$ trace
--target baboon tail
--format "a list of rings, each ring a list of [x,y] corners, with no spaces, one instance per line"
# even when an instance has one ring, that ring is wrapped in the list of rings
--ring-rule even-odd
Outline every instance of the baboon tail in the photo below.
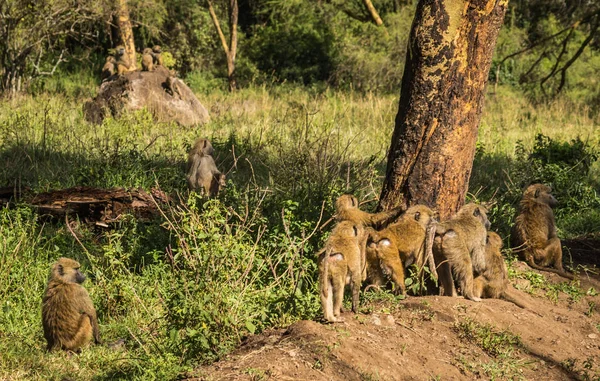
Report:
[[[546,267],[543,267],[536,264],[532,262],[533,263],[528,263],[530,267],[531,267],[538,270],[543,271],[551,272],[559,275],[563,277],[568,279],[573,280],[575,279],[574,275],[558,269]]]
[[[319,282],[321,295],[326,298],[328,298],[329,290],[328,280],[329,278],[328,274],[329,270],[329,257],[331,253],[332,249],[328,248],[320,251],[319,259],[319,264],[321,268],[320,277]]]
[[[424,245],[424,250],[427,264],[428,264],[432,276],[437,282],[438,276],[437,271],[434,259],[433,252],[433,243],[435,238],[437,225],[436,223],[430,223],[426,229],[426,233]]]
[[[521,308],[526,309],[534,313],[539,316],[543,316],[533,309],[531,305],[526,302],[520,297],[515,294],[514,290],[509,289],[505,290],[500,296],[500,298],[511,303],[512,303]]]

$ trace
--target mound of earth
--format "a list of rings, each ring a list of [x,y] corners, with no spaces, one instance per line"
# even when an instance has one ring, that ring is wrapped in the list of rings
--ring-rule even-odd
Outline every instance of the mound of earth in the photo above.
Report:
[[[561,293],[555,300],[537,289],[532,295],[521,291],[514,291],[531,306],[531,311],[502,300],[488,299],[478,303],[463,299],[437,296],[410,297],[399,302],[377,301],[364,303],[359,314],[344,313],[344,323],[327,324],[311,321],[300,321],[285,329],[275,329],[247,338],[237,350],[219,362],[201,368],[189,375],[190,379],[203,380],[438,380],[495,379],[541,379],[546,380],[597,379],[600,374],[600,336],[599,329],[600,297],[591,292],[575,299]],[[580,276],[583,290],[600,285],[596,280]],[[550,283],[556,284],[566,281],[557,275],[543,272]],[[526,289],[532,285],[520,284]]]
[[[163,122],[174,121],[184,126],[191,126],[208,122],[210,118],[207,110],[199,101],[189,87],[179,79],[172,77],[168,69],[159,66],[153,71],[134,71],[121,76],[114,76],[110,78],[101,85],[97,96],[92,100],[84,104],[83,111],[86,120],[100,125],[106,116],[118,117],[124,109],[137,110],[146,107],[154,116],[156,120]]]

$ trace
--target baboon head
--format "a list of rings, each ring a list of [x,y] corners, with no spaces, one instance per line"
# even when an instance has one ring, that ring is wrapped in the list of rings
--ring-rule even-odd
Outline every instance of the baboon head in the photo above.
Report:
[[[493,232],[488,232],[487,235],[487,244],[494,248],[497,248],[499,251],[503,246],[503,242],[501,238],[497,233]]]
[[[150,48],[146,48],[143,50],[143,54],[150,54],[152,53],[152,49]]]
[[[491,225],[489,220],[488,220],[486,208],[478,204],[471,203],[465,205],[458,213],[465,213],[471,214],[476,218],[480,220],[487,230],[489,229]]]
[[[65,283],[76,283],[80,284],[84,282],[86,278],[80,271],[80,265],[77,261],[67,258],[62,257],[58,261],[52,265],[50,276],[51,280],[57,280],[61,281]]]
[[[558,202],[552,194],[551,195],[552,190],[549,186],[542,184],[533,184],[528,187],[524,193],[523,199],[526,198],[538,203],[546,204],[552,208],[559,204]]]
[[[353,238],[358,237],[362,234],[364,230],[361,226],[353,224],[349,221],[342,221],[336,225],[336,227],[333,232],[333,234],[336,234],[341,237]]]
[[[160,46],[158,45],[154,45],[156,46],[153,46],[151,50],[155,53],[161,53],[162,51]]]
[[[124,46],[120,45],[115,48],[116,55],[120,56],[124,55],[126,51]]]
[[[212,156],[214,153],[214,149],[211,143],[208,139],[200,139],[196,145],[198,148],[202,153],[203,154],[207,156]]]
[[[429,224],[437,221],[438,214],[434,211],[428,207],[424,205],[414,205],[406,210],[405,214],[412,217],[416,221],[425,229]]]
[[[116,63],[116,60],[114,56],[110,55],[106,57],[106,63]]]
[[[343,210],[354,209],[358,208],[358,200],[352,195],[348,194],[344,194],[337,199],[336,204],[336,209],[338,212]]]
[[[224,188],[226,185],[226,175],[222,173],[218,175],[218,182],[220,189]]]

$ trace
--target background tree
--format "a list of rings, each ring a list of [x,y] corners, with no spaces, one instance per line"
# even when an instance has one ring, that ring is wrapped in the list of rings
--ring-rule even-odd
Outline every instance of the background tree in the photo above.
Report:
[[[124,46],[129,59],[131,70],[135,70],[137,67],[136,55],[134,37],[127,0],[118,0],[116,19],[116,24],[118,28],[119,41]]]
[[[208,0],[208,8],[212,19],[222,44],[227,60],[227,67],[229,86],[230,91],[236,91],[236,82],[234,73],[235,71],[235,62],[237,51],[237,29],[239,9],[237,0],[229,0],[228,9],[230,38],[229,45],[222,30],[217,16],[211,0]]]
[[[447,218],[464,203],[473,162],[478,129],[489,69],[498,33],[503,21],[508,1],[491,1],[477,0],[466,3],[461,0],[422,0],[418,3],[411,32],[401,88],[400,102],[388,158],[387,169],[379,207],[386,210],[396,205],[406,206],[421,203],[437,207],[441,218]]]

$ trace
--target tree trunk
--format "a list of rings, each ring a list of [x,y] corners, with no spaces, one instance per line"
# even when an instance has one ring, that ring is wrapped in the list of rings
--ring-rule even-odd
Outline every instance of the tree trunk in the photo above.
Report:
[[[397,206],[407,206],[419,203],[437,208],[442,219],[448,218],[464,204],[475,151],[478,129],[489,69],[498,33],[502,24],[508,0],[422,0],[418,3],[412,27],[402,83],[399,107],[388,158],[387,171],[380,200],[379,208],[384,210]]]
[[[129,15],[129,9],[127,4],[127,0],[118,0],[118,8],[117,23],[120,43],[124,46],[129,59],[130,66],[129,70],[136,70],[137,68],[136,54],[132,27]]]
[[[214,24],[225,53],[226,54],[228,75],[229,88],[232,92],[236,90],[236,84],[234,72],[235,72],[235,60],[237,52],[237,29],[239,10],[237,0],[230,0],[229,7],[229,12],[230,42],[228,44],[219,22],[211,0],[208,0],[208,9],[212,20]]]
[[[379,26],[383,25],[383,22],[379,15],[377,11],[370,0],[363,0],[363,2],[368,11],[376,25]]]

